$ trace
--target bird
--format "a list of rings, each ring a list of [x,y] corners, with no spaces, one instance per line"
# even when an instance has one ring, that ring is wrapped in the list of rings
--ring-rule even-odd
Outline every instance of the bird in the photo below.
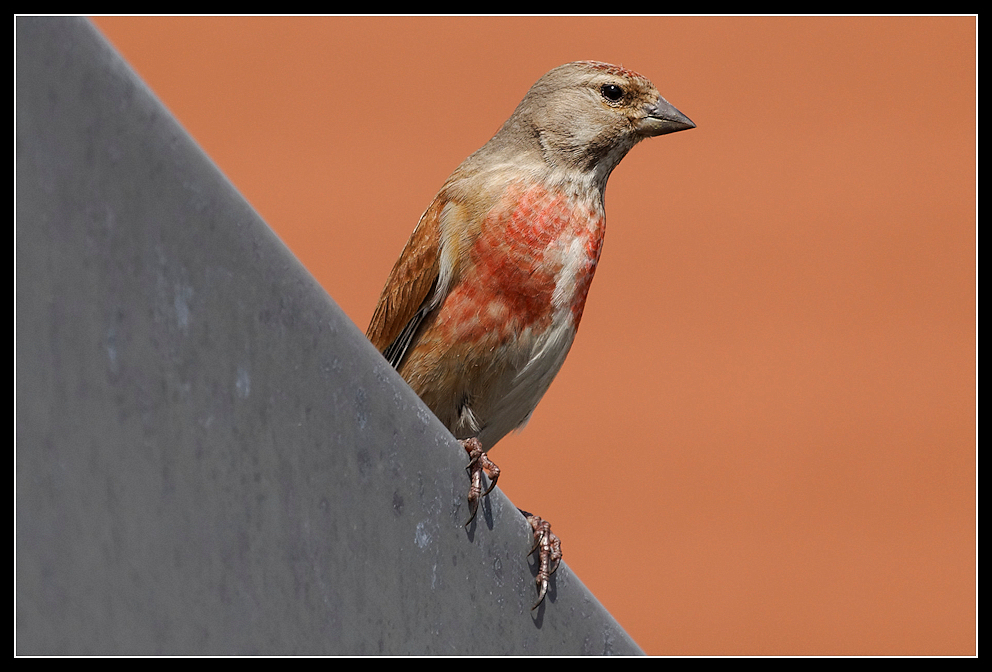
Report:
[[[373,314],[366,336],[468,452],[470,525],[481,499],[494,488],[500,471],[487,454],[504,435],[525,425],[560,369],[573,342],[600,257],[605,231],[605,190],[609,176],[626,154],[642,139],[694,128],[695,124],[660,95],[650,80],[628,68],[597,61],[578,61],[558,66],[539,78],[495,135],[452,172],[423,214],[390,273]],[[537,553],[537,608],[547,595],[549,580],[562,558],[560,541],[543,518],[522,511],[532,527]],[[482,472],[489,476],[489,487],[482,491]]]

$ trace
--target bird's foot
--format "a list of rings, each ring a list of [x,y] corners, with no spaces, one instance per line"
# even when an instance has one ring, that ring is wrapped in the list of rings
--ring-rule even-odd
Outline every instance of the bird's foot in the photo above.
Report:
[[[532,609],[536,609],[544,600],[548,590],[550,578],[557,570],[562,558],[561,543],[559,538],[552,532],[550,523],[537,516],[523,512],[534,532],[535,544],[529,554],[538,553],[538,570],[536,578],[538,593],[538,598]]]
[[[468,500],[471,516],[465,525],[468,526],[475,518],[480,500],[483,496],[488,495],[495,486],[500,473],[499,467],[489,459],[480,442],[477,438],[458,440],[470,457],[470,461],[466,468],[469,472],[471,482],[468,496]],[[484,471],[490,479],[490,486],[483,492],[482,487],[482,475]]]

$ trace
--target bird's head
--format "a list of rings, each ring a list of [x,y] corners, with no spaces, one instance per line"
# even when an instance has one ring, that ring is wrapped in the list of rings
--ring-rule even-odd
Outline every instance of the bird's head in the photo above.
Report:
[[[538,146],[544,160],[553,169],[577,170],[596,174],[603,182],[631,148],[642,139],[692,128],[696,125],[662,97],[652,83],[640,74],[622,67],[594,61],[579,61],[560,66],[548,72],[535,83],[497,136],[508,135],[513,144]]]

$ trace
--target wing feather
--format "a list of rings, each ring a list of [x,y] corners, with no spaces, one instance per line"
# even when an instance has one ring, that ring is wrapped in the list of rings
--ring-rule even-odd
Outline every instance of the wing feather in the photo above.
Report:
[[[438,290],[438,280],[441,270],[441,248],[440,215],[442,208],[441,199],[436,199],[423,215],[390,273],[366,334],[375,347],[396,367],[411,344],[417,327],[435,303],[435,295]]]
[[[475,189],[456,171],[421,218],[389,276],[367,331],[367,337],[394,367],[398,368],[405,354],[415,342],[418,328],[425,318],[442,304],[451,289],[459,280],[462,265],[469,256],[469,251],[480,234],[485,214],[498,194],[483,188]],[[469,192],[466,199],[462,192]]]

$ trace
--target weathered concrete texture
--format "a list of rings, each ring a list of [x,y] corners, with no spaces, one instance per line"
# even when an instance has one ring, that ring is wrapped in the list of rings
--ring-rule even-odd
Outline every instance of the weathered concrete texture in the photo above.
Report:
[[[531,541],[525,520],[497,490],[477,526],[465,531],[466,455],[93,27],[81,19],[18,18],[16,27],[16,654],[630,654],[640,650],[564,565],[558,573],[548,602],[533,614],[534,586],[526,557]]]

